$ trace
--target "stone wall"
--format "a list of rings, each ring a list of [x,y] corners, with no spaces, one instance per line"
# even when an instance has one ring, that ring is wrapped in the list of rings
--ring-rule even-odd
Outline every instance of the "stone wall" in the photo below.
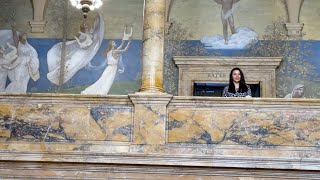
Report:
[[[140,178],[149,173],[173,175],[170,169],[186,167],[191,175],[208,172],[208,178],[220,175],[209,173],[205,168],[225,168],[229,173],[233,172],[239,176],[243,173],[242,168],[248,168],[253,170],[247,176],[253,177],[254,169],[264,168],[266,172],[259,171],[261,177],[267,177],[268,171],[274,169],[278,169],[279,174],[272,176],[285,178],[284,172],[288,170],[310,174],[305,178],[314,178],[320,169],[320,101],[315,99],[272,99],[254,98],[250,99],[197,97],[193,97],[150,95],[109,96],[105,97],[93,96],[45,94],[30,94],[17,96],[1,95],[0,101],[0,133],[1,137],[0,148],[0,162],[2,170],[0,176],[9,177],[10,172],[24,165],[29,168],[35,166],[38,173],[30,171],[24,172],[31,177],[40,177],[41,172],[52,172],[55,178],[60,173],[83,172],[84,176],[92,170],[88,169],[81,171],[71,168],[64,170],[58,168],[76,163],[74,167],[86,167],[93,162],[98,169],[94,174],[98,177],[102,167],[106,168],[113,164],[124,168],[123,173],[140,173]],[[137,165],[146,166],[161,166],[167,170],[154,172],[153,168],[141,173],[141,169],[130,169]],[[108,170],[110,176],[117,171],[112,168]],[[159,103],[171,100],[169,104]],[[9,166],[3,166],[10,160]],[[299,177],[293,173],[290,177]],[[199,167],[193,172],[193,167]],[[238,171],[231,168],[240,168]]]

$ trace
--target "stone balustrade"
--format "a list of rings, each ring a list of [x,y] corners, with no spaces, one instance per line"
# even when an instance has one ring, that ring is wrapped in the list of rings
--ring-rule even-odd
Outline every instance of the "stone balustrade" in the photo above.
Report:
[[[299,170],[304,171],[309,170],[320,171],[320,100],[316,99],[241,98],[187,97],[182,96],[158,95],[151,94],[148,96],[136,94],[127,96],[93,96],[46,94],[30,94],[28,95],[0,95],[0,160],[14,162],[34,162],[87,163],[131,165],[190,166],[195,167],[218,168],[253,168]]]

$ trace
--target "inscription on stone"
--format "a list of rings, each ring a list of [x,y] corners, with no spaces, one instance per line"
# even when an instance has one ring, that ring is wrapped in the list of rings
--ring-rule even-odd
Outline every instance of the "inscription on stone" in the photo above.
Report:
[[[208,77],[211,78],[225,78],[228,76],[224,73],[208,73]]]

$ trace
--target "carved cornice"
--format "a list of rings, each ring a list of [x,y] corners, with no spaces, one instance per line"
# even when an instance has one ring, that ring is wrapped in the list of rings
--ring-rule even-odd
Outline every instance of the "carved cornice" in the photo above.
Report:
[[[218,65],[223,66],[233,66],[231,67],[240,66],[238,67],[245,66],[261,66],[261,70],[269,67],[273,69],[274,69],[278,66],[279,66],[282,59],[282,57],[234,57],[214,56],[216,57],[210,56],[176,56],[174,57],[173,57],[175,64],[180,68],[186,67],[190,68],[190,67],[194,68],[201,67],[213,67]]]

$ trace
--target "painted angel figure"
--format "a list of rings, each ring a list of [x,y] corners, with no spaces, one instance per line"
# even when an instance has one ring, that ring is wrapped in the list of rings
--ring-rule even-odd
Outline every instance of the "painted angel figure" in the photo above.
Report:
[[[91,35],[93,31],[94,30],[89,31],[89,26],[85,23],[83,23],[81,29],[81,31],[79,31],[79,37],[75,36],[73,37],[75,38],[77,42],[81,49],[82,47],[83,49],[88,47],[92,45],[93,43],[92,35]]]
[[[221,11],[221,19],[223,27],[223,34],[225,42],[225,44],[228,44],[228,24],[229,24],[231,31],[232,34],[235,34],[236,32],[234,24],[234,21],[232,9],[234,4],[240,1],[241,0],[214,0],[216,3],[221,5],[222,6]]]
[[[47,56],[48,71],[47,77],[49,81],[56,85],[61,85],[65,83],[71,79],[77,72],[88,64],[89,64],[99,49],[103,40],[104,36],[104,22],[102,14],[99,13],[94,23],[93,27],[89,32],[89,27],[85,25],[79,28],[81,32],[79,36],[74,39],[76,40],[67,41],[65,51],[66,52],[65,61],[61,61],[62,42],[56,44],[48,51]]]
[[[122,58],[120,54],[127,52],[130,46],[132,33],[133,33],[133,27],[131,27],[131,29],[130,33],[126,33],[127,28],[125,29],[121,44],[117,47],[116,41],[110,40],[109,43],[108,49],[103,52],[103,54],[107,56],[106,59],[108,65],[104,71],[101,76],[95,83],[88,87],[83,91],[80,93],[83,94],[106,95],[107,95],[114,81],[118,68],[118,63],[120,63]],[[127,44],[123,49],[123,45],[124,45],[127,40]]]

